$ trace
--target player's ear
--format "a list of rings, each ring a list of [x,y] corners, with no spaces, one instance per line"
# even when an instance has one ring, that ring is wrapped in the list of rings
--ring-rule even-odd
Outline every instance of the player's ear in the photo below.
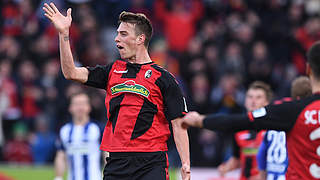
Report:
[[[310,76],[312,72],[311,67],[310,69],[310,65],[308,62],[306,65],[306,75],[310,77]]]
[[[143,45],[145,41],[146,38],[144,34],[142,34],[138,36],[137,39],[137,44],[140,45],[142,44]]]

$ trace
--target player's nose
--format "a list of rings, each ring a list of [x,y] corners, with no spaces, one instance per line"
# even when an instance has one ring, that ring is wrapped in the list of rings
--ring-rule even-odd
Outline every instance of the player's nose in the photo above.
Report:
[[[117,35],[114,40],[115,40],[116,43],[120,42],[119,37],[118,35]]]

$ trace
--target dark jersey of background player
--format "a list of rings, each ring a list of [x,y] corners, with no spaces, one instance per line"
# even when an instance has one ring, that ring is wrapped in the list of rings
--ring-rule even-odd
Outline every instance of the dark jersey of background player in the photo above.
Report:
[[[167,151],[167,141],[170,133],[168,120],[172,120],[183,115],[186,110],[182,94],[173,76],[168,72],[154,63],[138,64],[132,64],[122,60],[118,60],[113,63],[106,66],[97,66],[94,68],[89,68],[90,71],[88,81],[84,84],[107,90],[106,100],[106,104],[108,121],[104,131],[102,142],[100,148],[105,151],[114,152],[146,152]]]

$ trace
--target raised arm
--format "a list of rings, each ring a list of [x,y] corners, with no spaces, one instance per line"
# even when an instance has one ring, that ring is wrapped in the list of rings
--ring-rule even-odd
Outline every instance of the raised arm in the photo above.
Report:
[[[43,9],[45,12],[45,16],[52,22],[59,34],[60,57],[61,65],[63,74],[66,79],[75,81],[83,83],[87,82],[88,78],[89,71],[84,67],[75,67],[73,58],[70,46],[69,37],[69,31],[71,24],[72,20],[71,13],[71,9],[70,7],[67,11],[67,16],[62,15],[53,3],[49,5],[45,2]]]
[[[176,118],[178,119],[172,120],[172,125],[174,140],[180,157],[182,166],[181,170],[182,180],[190,180],[190,159],[189,144],[189,140],[187,130],[182,128],[181,124],[182,119],[180,118]]]

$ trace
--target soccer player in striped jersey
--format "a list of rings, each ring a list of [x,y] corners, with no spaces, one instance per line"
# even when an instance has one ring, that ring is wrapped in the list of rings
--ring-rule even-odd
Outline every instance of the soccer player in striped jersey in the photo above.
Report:
[[[53,3],[49,5],[45,3],[43,8],[45,15],[53,24],[59,33],[60,57],[62,71],[66,79],[72,80],[90,86],[97,88],[104,89],[106,93],[105,103],[107,112],[106,117],[108,121],[105,127],[102,140],[100,147],[102,151],[110,152],[104,171],[104,179],[109,180],[167,180],[169,179],[167,150],[168,152],[167,141],[171,133],[169,126],[172,125],[173,137],[182,163],[181,174],[183,180],[190,180],[190,163],[189,142],[187,130],[181,127],[182,118],[187,112],[186,104],[181,90],[173,75],[152,61],[147,50],[151,39],[153,30],[150,20],[143,14],[139,13],[123,12],[119,15],[119,25],[115,39],[115,43],[119,51],[121,59],[115,61],[107,65],[98,65],[95,67],[75,67],[69,41],[69,30],[72,20],[71,13],[71,9],[67,9],[67,16],[62,15]]]
[[[59,137],[60,141],[57,153],[55,159],[55,170],[56,176],[55,180],[62,180],[65,171],[68,166],[68,180],[101,180],[102,178],[100,160],[101,162],[101,151],[99,150],[100,140],[100,130],[98,126],[94,123],[90,121],[89,112],[90,114],[91,108],[89,98],[87,94],[81,92],[72,95],[70,99],[69,111],[72,116],[72,122],[67,123],[61,128]]]

